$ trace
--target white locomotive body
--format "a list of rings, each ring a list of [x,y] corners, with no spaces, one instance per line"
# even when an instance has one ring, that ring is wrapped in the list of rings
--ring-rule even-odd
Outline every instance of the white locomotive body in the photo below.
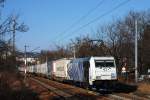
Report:
[[[69,79],[74,81],[79,82],[85,83],[89,85],[99,84],[99,82],[109,80],[109,81],[113,80],[117,80],[117,72],[116,68],[115,59],[112,57],[90,57],[88,58],[79,58],[72,60],[68,68]]]

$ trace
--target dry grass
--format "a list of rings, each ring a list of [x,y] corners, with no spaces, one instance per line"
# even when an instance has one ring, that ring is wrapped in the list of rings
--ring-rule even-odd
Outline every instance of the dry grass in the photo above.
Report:
[[[138,87],[138,90],[143,93],[146,94],[150,94],[150,83],[140,83]]]
[[[2,70],[4,71],[0,71],[0,99],[3,100],[38,100],[37,95],[36,93],[32,91],[25,87],[25,86],[22,80],[23,78],[20,76],[21,75],[13,71],[6,71]]]

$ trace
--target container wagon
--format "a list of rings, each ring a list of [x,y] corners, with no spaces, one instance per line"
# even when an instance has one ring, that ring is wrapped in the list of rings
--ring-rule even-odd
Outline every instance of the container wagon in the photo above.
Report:
[[[68,70],[68,64],[70,63],[71,59],[66,58],[62,58],[62,59],[55,60],[51,62],[51,66],[49,67],[52,67],[48,69],[50,69],[50,73],[49,71],[51,78],[51,79],[58,80],[58,81],[62,81],[68,78],[68,72],[67,74]]]

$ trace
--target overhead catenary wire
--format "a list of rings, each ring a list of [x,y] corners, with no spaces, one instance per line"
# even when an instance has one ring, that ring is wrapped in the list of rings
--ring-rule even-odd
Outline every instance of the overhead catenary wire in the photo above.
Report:
[[[64,39],[69,37],[72,35],[68,35],[71,34],[72,34],[79,31],[80,30],[89,25],[100,19],[109,14],[116,10],[130,1],[131,0],[128,0],[124,1],[120,3],[116,6],[110,10],[99,16],[85,24],[81,26],[72,32],[68,34],[65,34],[67,35],[61,39],[58,40],[61,41],[59,40],[64,40]]]
[[[83,20],[89,16],[87,15],[89,15],[93,12],[104,3],[105,0],[101,0],[96,6],[88,11],[85,15],[81,16],[78,20],[73,23],[67,28],[62,32],[57,35],[56,38],[57,38],[61,35],[63,35],[68,31],[70,30],[77,25],[79,24],[77,23],[79,23]]]

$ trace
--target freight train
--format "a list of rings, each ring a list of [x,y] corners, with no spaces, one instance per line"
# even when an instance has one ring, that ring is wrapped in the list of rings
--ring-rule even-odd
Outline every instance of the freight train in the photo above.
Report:
[[[64,58],[47,62],[47,63],[36,65],[28,66],[25,70],[29,73],[33,73],[43,75],[51,79],[59,81],[67,81],[71,82],[75,84],[79,84],[84,87],[87,88],[95,87],[97,89],[101,88],[101,86],[110,86],[114,85],[117,80],[117,70],[115,61],[114,57],[88,57],[84,58],[80,58],[70,59]],[[24,67],[20,67],[19,69],[20,71],[24,71],[25,69]]]

